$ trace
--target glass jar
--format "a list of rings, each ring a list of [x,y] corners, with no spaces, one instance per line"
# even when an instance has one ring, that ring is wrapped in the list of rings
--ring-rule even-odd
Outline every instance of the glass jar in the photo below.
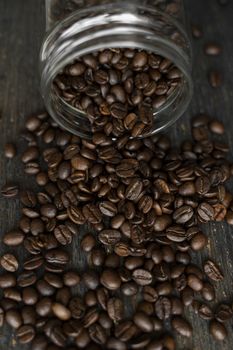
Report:
[[[148,133],[153,134],[160,131],[175,122],[184,112],[189,104],[192,94],[192,82],[191,73],[192,59],[190,42],[185,27],[185,21],[183,0],[129,0],[125,1],[119,0],[46,0],[47,28],[48,32],[42,46],[40,56],[41,89],[47,110],[59,125],[73,133],[86,138],[91,138],[91,125],[84,112],[70,105],[58,95],[53,85],[53,81],[62,70],[77,58],[95,51],[110,48],[127,48],[142,49],[169,59],[182,73],[182,80],[164,104],[153,109],[153,124]]]

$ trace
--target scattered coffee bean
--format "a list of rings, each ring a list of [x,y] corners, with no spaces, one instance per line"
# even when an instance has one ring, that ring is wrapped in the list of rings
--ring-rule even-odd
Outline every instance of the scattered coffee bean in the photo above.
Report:
[[[15,157],[16,155],[16,149],[15,145],[11,143],[7,143],[5,146],[4,151],[5,157],[11,159]]]
[[[215,340],[219,341],[223,341],[227,336],[227,331],[224,325],[221,323],[215,320],[212,320],[210,324],[210,332],[212,336],[213,336]]]
[[[214,88],[218,88],[222,85],[223,79],[222,75],[219,71],[215,70],[211,70],[209,73],[208,77],[209,81],[209,84]]]
[[[17,185],[11,184],[7,184],[2,187],[1,192],[2,196],[6,198],[13,198],[17,196],[19,191],[19,189]]]
[[[13,272],[17,271],[19,265],[17,260],[14,255],[10,254],[5,254],[1,257],[0,262],[1,265],[6,271]]]
[[[204,264],[204,270],[206,274],[211,280],[216,281],[221,281],[224,277],[222,273],[213,261],[209,260],[207,260]]]
[[[206,44],[204,50],[206,55],[215,56],[219,55],[222,51],[222,49],[220,45],[215,43],[210,42]]]

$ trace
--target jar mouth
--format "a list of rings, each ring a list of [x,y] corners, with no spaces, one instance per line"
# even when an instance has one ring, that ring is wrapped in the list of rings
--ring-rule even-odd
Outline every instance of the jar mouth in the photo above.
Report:
[[[137,5],[123,4],[121,8],[115,5],[97,6],[76,12],[57,25],[45,38],[40,54],[41,66],[41,91],[48,111],[58,124],[73,133],[89,138],[91,137],[90,124],[85,113],[72,106],[52,92],[54,79],[65,67],[79,57],[90,53],[108,48],[129,48],[140,49],[157,54],[172,61],[175,66],[182,72],[182,82],[160,108],[153,111],[155,124],[150,135],[160,131],[175,122],[185,111],[190,101],[193,89],[191,76],[190,63],[191,59],[189,41],[183,29],[174,18],[155,9]],[[167,26],[167,35],[161,35],[161,26]]]

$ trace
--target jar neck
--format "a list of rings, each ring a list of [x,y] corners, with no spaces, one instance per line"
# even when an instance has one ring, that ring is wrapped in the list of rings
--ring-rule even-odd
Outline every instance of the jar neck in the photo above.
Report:
[[[129,4],[120,2],[116,5],[112,4],[103,6],[98,6],[79,11],[74,13],[60,23],[48,34],[43,43],[40,55],[41,89],[48,111],[55,120],[62,126],[74,133],[81,133],[76,129],[81,127],[85,129],[84,136],[87,137],[90,132],[90,126],[84,114],[72,107],[60,101],[58,97],[54,96],[52,87],[54,79],[63,69],[67,65],[79,57],[95,51],[107,48],[137,48],[156,53],[171,60],[183,73],[183,83],[180,89],[181,96],[177,95],[176,98],[185,99],[180,105],[179,110],[176,110],[175,116],[172,120],[177,119],[183,112],[184,107],[189,103],[192,89],[191,72],[191,48],[187,37],[183,28],[170,16],[152,8]],[[167,103],[155,112],[158,116],[161,112],[168,116],[171,108],[171,101],[168,99]],[[160,131],[164,126],[171,123],[169,119],[167,123],[161,121],[161,125],[155,128]],[[185,97],[183,89],[188,90]]]

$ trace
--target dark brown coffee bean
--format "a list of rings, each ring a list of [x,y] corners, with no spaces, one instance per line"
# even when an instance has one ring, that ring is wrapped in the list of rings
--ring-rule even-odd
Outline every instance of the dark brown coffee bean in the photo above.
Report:
[[[136,179],[132,179],[132,180],[126,189],[125,195],[127,199],[133,201],[137,199],[141,193],[143,188],[143,184],[140,180]]]
[[[122,301],[118,298],[112,298],[108,300],[107,307],[107,311],[109,316],[114,322],[118,322],[122,320],[124,315],[124,305]]]
[[[54,231],[54,235],[59,243],[63,245],[67,245],[71,243],[72,241],[72,233],[66,225],[60,225],[56,227]]]
[[[19,191],[19,187],[17,185],[13,184],[8,184],[4,185],[1,189],[1,193],[3,197],[8,198],[13,198],[17,196]]]
[[[217,120],[212,120],[209,125],[209,128],[211,132],[215,134],[222,135],[224,134],[225,130],[223,123]]]
[[[198,313],[201,318],[206,320],[210,320],[212,319],[214,315],[213,312],[209,306],[205,304],[201,304],[199,308],[198,309]]]
[[[14,272],[18,270],[18,266],[19,266],[18,262],[14,255],[10,254],[5,254],[1,257],[0,262],[1,266],[7,271],[12,272]]]
[[[52,310],[55,316],[59,319],[63,321],[65,321],[71,318],[71,313],[69,309],[60,303],[56,303],[58,302],[52,304]]]
[[[22,320],[21,315],[19,311],[15,309],[11,309],[11,310],[6,311],[5,318],[6,322],[13,328],[15,329],[19,329],[19,328],[22,324]]]
[[[220,54],[222,51],[222,50],[221,46],[215,43],[211,43],[213,42],[206,44],[204,49],[207,56],[208,55],[215,56]]]
[[[78,273],[74,271],[68,271],[64,273],[63,278],[64,285],[68,287],[72,287],[77,286],[80,282],[80,277]]]
[[[25,287],[22,292],[22,296],[23,302],[27,305],[35,305],[38,300],[39,296],[37,290],[32,287]]]
[[[206,274],[211,280],[215,281],[219,281],[223,280],[224,276],[223,275],[219,269],[213,261],[209,260],[207,260],[204,264],[204,270]]]
[[[231,319],[233,315],[233,312],[231,306],[226,304],[220,304],[217,308],[215,312],[215,317],[219,322],[223,322],[227,321]]]
[[[133,320],[137,327],[143,332],[150,333],[152,332],[154,327],[153,328],[153,323],[149,316],[142,312],[136,312],[133,318]]]
[[[173,214],[173,218],[177,224],[183,224],[190,220],[194,214],[193,209],[191,206],[185,205],[175,210],[175,212]]]
[[[166,231],[166,235],[171,241],[176,242],[182,242],[186,240],[187,236],[186,230],[181,226],[175,225],[168,227]]]
[[[101,284],[106,288],[110,290],[117,290],[119,287],[120,289],[121,281],[120,277],[117,271],[109,269],[107,269],[102,272],[100,279]]]
[[[28,325],[24,325],[17,329],[16,335],[18,339],[19,343],[24,344],[30,343],[34,338],[35,336],[35,330],[32,326]]]
[[[114,333],[117,338],[124,342],[126,342],[133,338],[137,332],[137,328],[132,321],[128,320],[130,321],[123,321],[120,323],[115,327],[115,331]]]
[[[203,286],[203,282],[195,275],[193,274],[189,274],[187,277],[187,285],[195,291],[197,292],[202,290]]]
[[[101,243],[103,243],[105,245],[114,245],[120,241],[121,239],[121,235],[120,231],[116,230],[104,230],[99,233],[98,237]]]
[[[213,70],[212,69],[209,73],[208,77],[210,86],[214,88],[218,88],[222,85],[223,81],[223,79],[222,75],[219,71]]]
[[[141,286],[145,286],[151,284],[152,282],[152,275],[149,271],[142,269],[135,269],[132,274],[132,277],[135,282],[139,285]]]
[[[83,317],[86,311],[86,307],[81,298],[77,297],[74,297],[70,300],[69,305],[69,309],[71,312],[72,317],[75,319],[79,319]]]
[[[4,289],[6,288],[15,287],[16,285],[16,278],[14,274],[9,272],[5,273],[0,275],[0,288]]]
[[[197,210],[199,217],[199,219],[203,222],[207,222],[213,220],[214,216],[214,211],[213,207],[209,204],[204,202],[198,206]]]
[[[212,320],[210,324],[210,334],[213,336],[215,340],[219,341],[223,341],[227,336],[227,331],[224,325],[221,323],[215,320]]]
[[[17,285],[24,288],[32,285],[36,282],[37,278],[36,274],[32,271],[25,271],[18,275],[17,280]]]
[[[93,249],[96,244],[95,238],[90,234],[88,234],[84,236],[81,242],[81,246],[82,250],[86,252],[90,252]]]
[[[4,289],[3,293],[5,298],[6,298],[17,301],[18,302],[22,301],[21,293],[15,289],[13,288],[7,288],[5,289]]]
[[[156,315],[160,320],[164,320],[169,318],[171,314],[172,310],[171,311],[172,305],[170,299],[169,299],[166,297],[161,296],[156,302],[155,305],[155,311]]]
[[[200,27],[196,25],[193,24],[192,27],[192,34],[194,38],[198,39],[202,37],[203,35],[203,33]]]
[[[210,283],[206,282],[203,284],[203,288],[201,292],[203,297],[206,301],[213,301],[215,298],[215,292],[214,288]]]
[[[15,145],[11,143],[7,143],[6,145],[5,143],[4,150],[4,154],[6,158],[11,159],[15,157],[16,155],[16,149]]]
[[[83,210],[83,214],[86,220],[91,223],[93,224],[97,224],[101,222],[102,220],[102,214],[99,208],[93,204],[88,204],[84,206]]]
[[[83,275],[83,281],[85,285],[88,289],[94,290],[98,287],[99,283],[99,276],[97,272],[93,270],[87,270]]]
[[[124,119],[127,115],[128,110],[127,110],[126,106],[122,103],[118,102],[111,104],[111,114],[114,118],[119,119]]]
[[[174,330],[179,334],[186,337],[191,337],[192,333],[192,328],[190,324],[185,320],[182,318],[178,316],[177,316],[173,318],[171,323]]]

